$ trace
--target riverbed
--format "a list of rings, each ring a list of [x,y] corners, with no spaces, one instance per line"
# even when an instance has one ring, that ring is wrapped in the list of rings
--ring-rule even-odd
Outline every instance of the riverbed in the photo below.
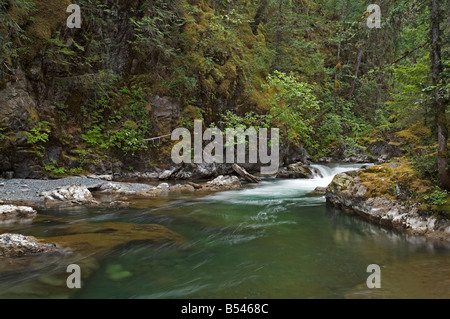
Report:
[[[450,298],[450,246],[444,243],[428,241],[421,237],[408,236],[393,230],[383,228],[327,205],[324,196],[311,195],[311,191],[318,186],[326,187],[336,173],[358,168],[359,164],[317,165],[323,176],[312,179],[265,179],[258,185],[245,185],[244,190],[219,192],[211,194],[181,194],[158,198],[135,200],[130,207],[57,207],[38,210],[39,217],[29,223],[0,225],[0,233],[12,232],[44,238],[72,234],[75,226],[82,221],[84,225],[139,224],[159,224],[184,237],[181,244],[148,242],[144,240],[131,241],[108,250],[83,252],[61,257],[46,257],[31,260],[26,265],[13,263],[0,269],[0,298],[287,298]],[[65,282],[67,264],[79,262],[83,276],[81,289],[68,289]],[[368,288],[366,281],[369,275],[366,268],[371,264],[379,264],[381,288]]]

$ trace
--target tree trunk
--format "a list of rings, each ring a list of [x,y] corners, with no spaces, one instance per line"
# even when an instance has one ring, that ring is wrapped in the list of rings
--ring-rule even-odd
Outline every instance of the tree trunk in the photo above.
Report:
[[[231,0],[228,1],[227,10],[227,29],[229,26],[230,17],[231,7]]]
[[[337,61],[335,70],[334,85],[334,93],[333,91],[335,109],[337,109],[337,101],[338,77],[338,73],[341,67],[340,62],[341,49],[342,37],[344,25],[346,9],[346,4],[348,7],[348,0],[347,1],[343,1],[342,9],[341,22],[339,38],[338,47],[337,57]]]
[[[266,9],[267,8],[268,0],[262,0],[260,3],[256,13],[253,20],[255,20],[254,21],[250,23],[253,34],[257,35],[258,26],[262,21],[263,20]]]
[[[306,32],[308,41],[312,40],[310,39],[309,26],[309,14],[310,4],[310,0],[308,0],[307,4],[306,13]]]
[[[355,65],[354,75],[351,86],[349,94],[349,98],[350,97],[353,95],[356,85],[356,83],[358,75],[361,62],[364,49],[364,41],[361,41],[359,48]]]
[[[279,3],[278,18],[276,31],[275,46],[275,52],[278,53],[279,45],[281,34],[280,28],[281,28],[282,10],[282,8],[283,0],[279,0]]]
[[[439,179],[440,179],[441,186],[447,190],[450,190],[450,175],[447,169],[447,165],[448,161],[447,157],[448,153],[447,148],[447,142],[448,134],[446,114],[446,106],[440,95],[439,89],[440,85],[439,77],[443,70],[441,60],[440,35],[439,24],[440,20],[439,9],[439,0],[432,0],[431,5],[431,46],[432,74],[434,90],[434,107],[437,113],[438,141],[438,150],[437,154]]]

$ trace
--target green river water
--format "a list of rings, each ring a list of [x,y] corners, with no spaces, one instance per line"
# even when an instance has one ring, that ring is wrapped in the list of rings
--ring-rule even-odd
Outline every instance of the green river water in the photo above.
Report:
[[[199,195],[186,194],[157,199],[138,200],[129,208],[53,208],[38,212],[42,216],[31,223],[16,225],[0,225],[0,232],[15,232],[42,238],[60,235],[67,227],[80,220],[87,223],[122,222],[136,224],[156,224],[161,225],[183,236],[185,240],[182,245],[156,244],[143,241],[133,241],[116,247],[101,256],[92,251],[87,255],[78,253],[66,258],[46,257],[22,260],[26,267],[14,260],[0,267],[0,298],[290,298],[450,298],[450,247],[442,243],[429,242],[420,237],[412,237],[379,227],[327,205],[324,197],[313,197],[307,194],[317,186],[327,186],[335,173],[359,167],[350,163],[336,166],[317,166],[325,177],[308,180],[265,179],[261,185],[247,186],[242,190]],[[84,274],[81,289],[68,290],[65,283],[67,263],[91,260],[80,267]],[[366,271],[368,264],[378,264],[381,268],[381,289],[369,289],[365,282],[369,275]]]

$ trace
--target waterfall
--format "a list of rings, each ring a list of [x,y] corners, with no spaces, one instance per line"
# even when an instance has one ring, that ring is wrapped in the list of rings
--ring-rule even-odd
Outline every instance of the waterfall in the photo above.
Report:
[[[305,203],[312,204],[322,203],[324,199],[320,197],[303,197],[312,191],[317,187],[327,187],[331,182],[335,175],[347,171],[358,169],[365,164],[339,163],[337,164],[312,164],[311,167],[317,170],[321,176],[317,174],[312,179],[276,179],[272,178],[264,179],[262,183],[257,185],[252,185],[248,188],[242,190],[222,192],[217,193],[203,198],[204,200],[223,201],[236,204],[247,204],[264,206],[273,204],[280,205],[285,201],[290,201],[295,200],[296,202],[301,201]]]
[[[314,180],[318,182],[318,186],[325,187],[329,185],[334,177],[336,175],[344,172],[358,169],[365,165],[374,165],[372,164],[361,164],[347,163],[343,164],[342,162],[338,164],[330,164],[326,165],[316,164],[311,164],[311,167],[315,169],[320,172],[321,176],[315,175]]]

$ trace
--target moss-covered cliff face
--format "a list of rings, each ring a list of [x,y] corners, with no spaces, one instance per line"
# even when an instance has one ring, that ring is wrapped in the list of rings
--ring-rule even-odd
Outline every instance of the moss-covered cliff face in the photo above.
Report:
[[[170,169],[170,152],[174,142],[165,137],[160,145],[145,141],[150,138],[169,134],[174,128],[185,127],[192,130],[194,119],[204,120],[204,127],[278,127],[282,136],[281,151],[284,165],[306,159],[344,160],[364,162],[390,159],[394,156],[403,156],[410,143],[416,155],[436,156],[430,150],[435,140],[430,134],[430,121],[423,130],[417,125],[395,134],[406,115],[388,107],[395,81],[387,82],[389,67],[404,58],[400,53],[418,45],[409,43],[406,49],[387,39],[396,39],[397,13],[406,8],[386,12],[388,27],[378,30],[367,29],[364,16],[368,4],[361,0],[350,2],[342,8],[343,1],[297,1],[145,0],[75,0],[81,9],[81,28],[68,28],[67,23],[69,1],[8,0],[0,2],[0,174],[32,178],[89,172],[103,174],[150,171],[154,167]],[[430,149],[417,149],[417,142],[427,138]],[[422,74],[427,64],[421,64],[420,70],[412,71]],[[415,95],[421,102],[426,100],[422,95]],[[426,76],[416,80],[423,84]],[[433,116],[427,111],[427,119]]]
[[[176,127],[192,127],[193,119],[203,119],[206,125],[219,122],[227,110],[241,115],[252,110],[261,114],[269,113],[273,90],[263,86],[270,70],[274,52],[263,21],[254,22],[255,15],[263,9],[266,16],[272,14],[255,2],[246,4],[244,10],[233,10],[225,18],[226,6],[213,6],[213,2],[198,0],[162,1],[106,1],[86,0],[74,1],[81,6],[82,27],[71,29],[66,26],[68,1],[10,0],[2,7],[6,23],[0,26],[2,38],[0,96],[0,172],[14,172],[15,177],[39,178],[50,174],[55,176],[84,172],[111,173],[123,171],[144,171],[152,167],[169,165],[171,142],[166,140],[160,145],[148,144],[145,139],[170,133]]]

